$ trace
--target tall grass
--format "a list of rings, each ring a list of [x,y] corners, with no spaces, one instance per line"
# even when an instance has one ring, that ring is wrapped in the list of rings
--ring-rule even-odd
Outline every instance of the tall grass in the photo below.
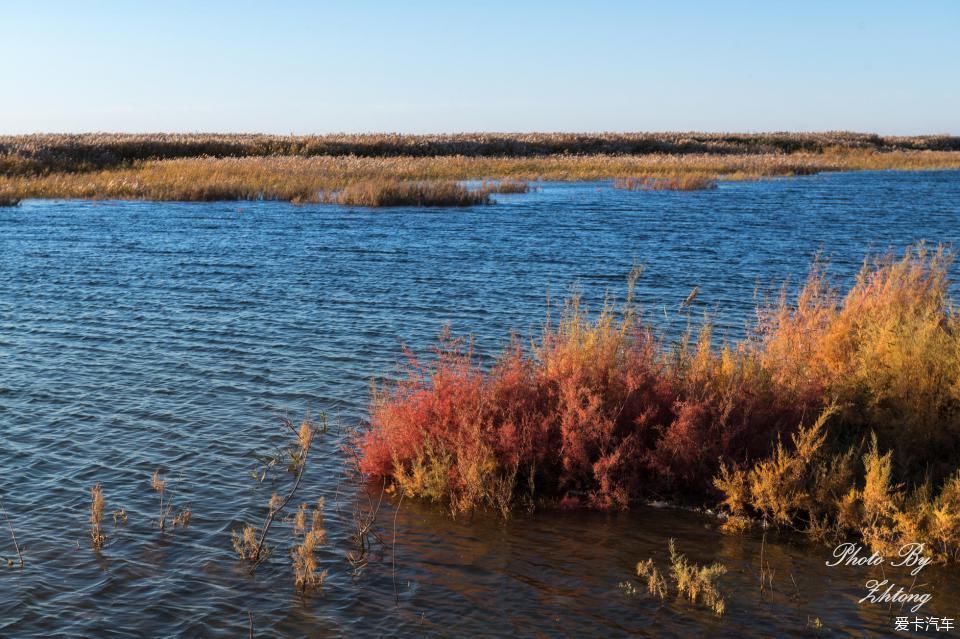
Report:
[[[370,410],[370,428],[358,439],[363,472],[393,481],[406,495],[441,502],[457,513],[485,506],[505,513],[515,506],[545,503],[619,509],[655,494],[722,506],[732,516],[730,527],[745,527],[753,515],[765,515],[769,521],[821,533],[829,529],[856,531],[877,545],[905,537],[908,528],[953,556],[960,537],[960,339],[959,318],[948,300],[950,253],[920,245],[897,258],[888,255],[866,262],[851,289],[843,296],[832,287],[826,269],[817,264],[794,300],[785,295],[760,309],[758,323],[745,341],[714,348],[709,325],[674,344],[663,343],[634,307],[630,285],[625,305],[590,316],[576,297],[568,301],[558,324],[548,324],[530,347],[516,340],[489,371],[478,366],[468,344],[444,334],[428,362],[410,355],[400,380],[375,391]]]
[[[692,184],[703,185],[713,180],[743,180],[777,176],[805,175],[822,171],[874,169],[910,169],[960,168],[960,152],[907,150],[880,152],[871,149],[845,148],[833,153],[772,153],[736,154],[702,153],[627,155],[598,154],[495,157],[455,155],[422,157],[418,156],[375,157],[333,156],[196,157],[158,160],[140,160],[87,170],[40,170],[32,172],[0,171],[0,196],[11,201],[28,198],[134,199],[203,201],[220,200],[279,200],[308,202],[331,199],[329,195],[346,191],[361,199],[376,200],[370,192],[377,184],[458,182],[468,180],[499,181],[501,193],[506,185],[535,180],[604,180],[644,176],[658,186]]]

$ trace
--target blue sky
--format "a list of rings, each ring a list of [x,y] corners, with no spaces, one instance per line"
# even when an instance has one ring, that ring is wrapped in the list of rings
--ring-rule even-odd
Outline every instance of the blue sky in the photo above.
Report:
[[[736,131],[847,129],[891,134],[960,133],[960,2],[952,0],[797,2],[371,2],[57,2],[0,0],[0,133],[83,131],[254,131],[280,133],[363,132],[707,130]]]

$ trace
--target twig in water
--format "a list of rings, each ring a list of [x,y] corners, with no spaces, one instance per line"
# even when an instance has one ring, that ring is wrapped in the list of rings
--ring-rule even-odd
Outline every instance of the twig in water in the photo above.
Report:
[[[379,535],[372,529],[376,522],[385,492],[386,484],[382,482],[380,495],[375,507],[369,493],[367,494],[368,508],[366,512],[361,512],[359,504],[355,505],[354,519],[357,529],[353,536],[353,540],[357,547],[357,551],[348,553],[347,557],[354,568],[355,575],[368,563],[367,555],[373,544],[369,541],[369,537],[372,533],[376,540],[385,545]]]
[[[396,526],[397,518],[404,496],[404,492],[402,492],[394,514],[393,523],[393,541],[391,554],[392,562],[392,578],[396,604],[399,605],[399,596],[397,588],[396,575]]]
[[[270,553],[266,543],[269,530],[276,519],[295,496],[303,478],[307,465],[311,445],[315,435],[328,432],[326,415],[321,413],[321,424],[319,428],[314,427],[308,419],[304,419],[297,430],[287,418],[281,418],[283,425],[295,435],[296,443],[288,449],[291,460],[289,470],[295,473],[295,478],[286,496],[282,498],[275,492],[268,505],[268,511],[259,532],[253,527],[248,525],[243,528],[242,533],[234,533],[233,545],[242,560],[250,561],[249,571],[253,573],[260,564],[267,559]]]
[[[21,568],[25,565],[22,557],[21,551],[19,546],[15,535],[14,530],[1,500],[0,501],[0,508],[3,512],[4,517],[10,531],[13,542],[17,553]]]

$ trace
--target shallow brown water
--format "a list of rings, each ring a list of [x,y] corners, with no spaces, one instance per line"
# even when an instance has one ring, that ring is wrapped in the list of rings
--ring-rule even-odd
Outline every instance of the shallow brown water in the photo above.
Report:
[[[296,593],[283,547],[252,578],[234,558],[229,531],[260,516],[270,488],[252,482],[255,457],[285,442],[276,416],[328,410],[344,428],[362,422],[370,378],[394,372],[402,341],[423,350],[445,321],[475,336],[479,353],[492,356],[511,330],[534,331],[542,319],[546,291],[559,298],[576,281],[594,307],[607,289],[618,293],[633,261],[648,265],[637,294],[653,318],[674,334],[689,318],[673,311],[695,284],[701,287],[696,310],[714,313],[721,333],[738,336],[753,307],[754,287],[804,275],[815,251],[825,250],[840,278],[850,278],[869,249],[899,248],[921,239],[955,242],[960,238],[960,173],[854,173],[732,185],[701,193],[628,193],[600,184],[545,185],[538,193],[502,197],[497,206],[457,211],[363,210],[270,203],[197,204],[33,202],[0,211],[0,494],[24,548],[25,568],[0,568],[0,637],[246,637],[251,614],[256,636],[855,636],[892,634],[895,609],[857,603],[872,572],[864,568],[828,568],[829,549],[787,539],[721,536],[710,516],[648,507],[625,513],[546,512],[503,520],[484,514],[454,520],[433,506],[386,501],[379,516],[382,545],[358,575],[348,561],[356,488],[344,480],[343,431],[322,440],[301,496],[326,496],[329,539],[320,559],[330,576],[322,592],[306,597]],[[722,618],[671,597],[665,602],[621,589],[638,560],[654,557],[665,570],[669,537],[694,561],[726,563],[727,614]],[[90,550],[86,524],[90,485],[102,482],[109,512],[121,506],[130,514],[128,526],[113,529],[101,554]],[[156,527],[158,505],[148,481],[157,467],[168,474],[177,504],[191,504],[194,515],[190,528],[162,533]],[[935,595],[919,615],[956,617],[960,610],[956,572],[927,568],[915,586]],[[760,592],[760,554],[773,574],[773,587]],[[16,555],[0,521],[0,557]]]

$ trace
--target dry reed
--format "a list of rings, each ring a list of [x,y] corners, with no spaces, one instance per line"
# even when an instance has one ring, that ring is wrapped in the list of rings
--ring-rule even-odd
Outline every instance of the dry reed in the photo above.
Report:
[[[327,571],[319,571],[316,556],[317,548],[326,542],[326,531],[324,525],[324,499],[321,497],[312,511],[307,503],[301,504],[294,518],[293,531],[294,536],[300,543],[294,545],[291,554],[294,571],[294,580],[296,587],[302,590],[306,590],[322,586],[327,576]]]
[[[106,540],[106,536],[103,531],[102,526],[102,521],[105,503],[102,490],[101,484],[97,483],[90,490],[91,497],[90,514],[89,520],[91,525],[90,534],[92,546],[96,550],[101,550]]]

